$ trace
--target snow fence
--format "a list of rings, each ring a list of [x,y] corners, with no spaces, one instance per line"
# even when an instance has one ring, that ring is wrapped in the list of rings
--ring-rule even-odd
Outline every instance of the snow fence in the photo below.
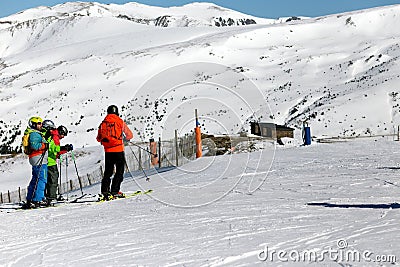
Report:
[[[148,152],[150,148],[149,143],[133,143],[125,145],[125,154],[127,165],[125,172],[127,173],[144,170],[156,170],[152,173],[157,173],[157,168],[172,167],[180,166],[190,161],[195,159],[195,155],[196,145],[194,135],[186,135],[186,136],[165,141],[158,140],[157,145],[157,153],[158,157],[157,164],[154,166],[154,159]],[[86,173],[75,173],[77,172],[70,173],[70,177],[74,177],[74,179],[69,179],[59,182],[59,194],[73,193],[73,191],[100,183],[103,177],[104,172],[102,164],[93,171]],[[5,203],[16,203],[26,201],[27,189],[19,187],[18,190],[4,192],[0,192],[0,204]],[[69,166],[74,164],[71,153],[68,153],[64,156],[68,157]],[[66,163],[65,158],[62,163]],[[61,168],[65,168],[65,166],[61,166]],[[62,176],[60,180],[64,180]]]

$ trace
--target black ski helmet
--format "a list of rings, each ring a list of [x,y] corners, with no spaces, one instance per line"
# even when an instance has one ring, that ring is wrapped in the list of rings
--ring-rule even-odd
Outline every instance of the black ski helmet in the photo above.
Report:
[[[115,105],[110,105],[107,109],[107,114],[112,114],[119,115],[118,111],[118,107]]]
[[[59,135],[62,135],[67,136],[68,132],[67,128],[65,126],[61,125],[57,128]]]
[[[42,127],[47,130],[57,129],[56,128],[56,127],[53,121],[47,119],[42,122]]]

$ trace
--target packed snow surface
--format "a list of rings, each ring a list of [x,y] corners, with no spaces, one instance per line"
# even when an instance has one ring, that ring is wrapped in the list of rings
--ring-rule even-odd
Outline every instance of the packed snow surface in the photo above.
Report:
[[[3,208],[1,214],[0,263],[6,266],[229,266],[302,265],[310,263],[295,257],[294,251],[300,253],[314,251],[324,265],[376,266],[380,263],[371,261],[397,256],[395,264],[399,264],[400,247],[397,241],[400,218],[399,203],[400,169],[398,159],[400,144],[386,138],[381,138],[278,149],[274,156],[273,150],[266,149],[254,152],[199,159],[190,163],[179,169],[152,176],[149,183],[138,174],[135,179],[126,178],[122,186],[125,191],[153,189],[152,194],[98,204],[78,203],[53,208],[15,212]],[[324,255],[323,250],[360,253],[361,260],[355,260]],[[278,259],[276,254],[266,260],[263,251],[287,252],[286,257]],[[97,193],[98,187],[85,189],[85,193]],[[365,251],[373,253],[364,259],[362,255]],[[390,262],[382,262],[388,267]]]

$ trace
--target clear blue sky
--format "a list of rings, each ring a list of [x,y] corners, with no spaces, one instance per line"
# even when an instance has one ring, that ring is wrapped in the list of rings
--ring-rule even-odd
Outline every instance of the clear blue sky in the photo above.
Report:
[[[212,0],[208,1],[194,0],[139,0],[135,1],[119,0],[99,0],[95,2],[121,4],[129,2],[137,2],[149,5],[168,7],[166,6],[177,6],[193,2],[211,2],[221,6],[229,8],[248,14],[260,17],[270,18],[274,18],[292,16],[304,16],[315,17],[329,14],[333,14],[373,7],[396,4],[400,4],[400,0]],[[0,17],[4,17],[32,7],[36,7],[41,5],[46,6],[51,6],[69,1],[66,0],[0,0]],[[81,0],[81,2],[93,2],[91,1]]]

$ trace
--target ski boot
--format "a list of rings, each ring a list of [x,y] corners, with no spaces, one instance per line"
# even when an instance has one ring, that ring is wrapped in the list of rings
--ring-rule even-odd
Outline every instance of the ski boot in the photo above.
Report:
[[[48,203],[46,199],[44,199],[40,201],[32,201],[32,203],[37,207],[35,208],[39,208],[48,207]]]
[[[121,198],[126,198],[126,195],[123,193],[119,191],[118,193],[112,193],[112,194],[114,198],[114,199]]]
[[[114,199],[114,196],[110,193],[106,192],[108,193],[104,193],[100,194],[99,195],[98,201],[102,202],[103,201],[109,201]]]
[[[56,199],[52,198],[47,198],[46,201],[46,207],[48,207],[55,206],[53,205],[57,202]]]
[[[28,200],[27,202],[22,204],[21,209],[34,209],[39,207],[33,202]]]

